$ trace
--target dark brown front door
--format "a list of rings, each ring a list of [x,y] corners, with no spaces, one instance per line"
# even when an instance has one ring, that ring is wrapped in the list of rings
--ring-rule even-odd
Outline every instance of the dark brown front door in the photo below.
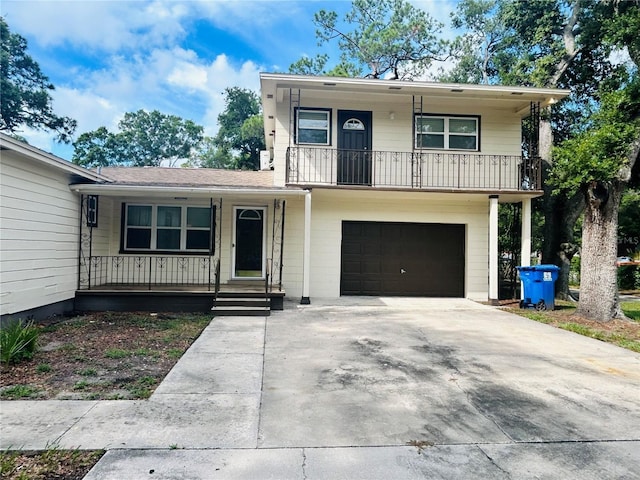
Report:
[[[371,149],[371,123],[372,113],[368,111],[338,110],[338,150],[337,183],[345,185],[371,185],[372,166]]]
[[[464,297],[465,225],[388,222],[360,222],[346,221],[342,223],[341,282],[341,295],[427,296],[434,297]]]

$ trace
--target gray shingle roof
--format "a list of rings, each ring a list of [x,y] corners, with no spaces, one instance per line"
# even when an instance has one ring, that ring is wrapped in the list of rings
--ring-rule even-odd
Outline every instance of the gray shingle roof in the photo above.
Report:
[[[273,171],[253,171],[198,168],[133,167],[103,167],[100,172],[102,176],[107,178],[117,185],[164,186],[189,187],[234,187],[273,188]]]

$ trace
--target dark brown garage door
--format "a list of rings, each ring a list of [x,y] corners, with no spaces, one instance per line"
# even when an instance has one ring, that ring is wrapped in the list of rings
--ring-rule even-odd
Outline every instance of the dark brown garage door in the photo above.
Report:
[[[429,296],[434,297],[464,297],[465,225],[386,222],[365,222],[343,221],[342,226],[341,273],[341,295]]]

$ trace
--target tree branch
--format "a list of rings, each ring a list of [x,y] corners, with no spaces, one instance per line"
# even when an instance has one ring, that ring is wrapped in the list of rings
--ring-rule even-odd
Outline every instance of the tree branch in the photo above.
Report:
[[[575,28],[578,22],[578,18],[581,10],[581,0],[576,0],[573,6],[571,15],[562,29],[562,34],[565,51],[566,53],[556,66],[554,75],[551,78],[548,85],[552,87],[556,87],[559,81],[580,51],[580,47],[576,47],[576,33]]]

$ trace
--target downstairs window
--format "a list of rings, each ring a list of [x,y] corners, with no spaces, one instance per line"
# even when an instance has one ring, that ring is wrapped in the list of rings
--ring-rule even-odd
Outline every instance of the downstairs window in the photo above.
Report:
[[[144,204],[123,204],[123,222],[121,248],[122,252],[131,252],[152,251],[166,253],[198,253],[213,252],[213,237],[212,233],[214,224],[211,207],[197,206],[154,205]]]

